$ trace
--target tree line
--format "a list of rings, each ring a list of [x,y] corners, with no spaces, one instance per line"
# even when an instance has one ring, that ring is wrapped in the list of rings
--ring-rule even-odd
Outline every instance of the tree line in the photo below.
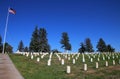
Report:
[[[51,50],[51,48],[48,42],[47,36],[47,32],[45,28],[39,28],[36,26],[32,34],[31,39],[29,46],[30,47],[25,46],[25,48],[22,40],[21,40],[18,45],[18,50],[21,52],[52,52],[50,51],[55,52],[60,52],[59,50],[55,49]],[[93,46],[91,42],[90,38],[86,38],[85,41],[80,43],[80,47],[78,48],[78,52],[81,53],[90,52],[94,52]],[[70,43],[69,37],[67,32],[63,32],[61,36],[60,42],[61,46],[61,48],[62,48],[66,51],[71,51],[72,49],[72,45]],[[106,45],[105,41],[101,38],[100,38],[96,46],[98,52],[115,52],[115,48],[113,48],[110,44]],[[10,44],[6,43],[5,44],[5,52],[13,52],[13,48]],[[1,35],[0,37],[0,52],[2,52],[3,47]]]
[[[97,52],[115,52],[115,48],[113,48],[110,44],[106,45],[105,41],[101,38],[100,38],[97,44],[96,49],[97,47]],[[94,52],[94,51],[90,38],[86,38],[85,41],[85,43],[81,42],[80,47],[78,50],[78,52],[82,53],[87,52]]]
[[[13,48],[10,44],[6,42],[4,48],[5,52],[8,53],[12,53],[13,52]],[[2,38],[0,34],[0,53],[2,53],[3,49],[3,47]]]

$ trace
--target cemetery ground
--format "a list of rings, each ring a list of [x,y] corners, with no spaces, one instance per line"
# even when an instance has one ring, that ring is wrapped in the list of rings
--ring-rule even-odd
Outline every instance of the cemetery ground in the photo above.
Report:
[[[120,54],[118,53],[116,54],[84,54],[86,55],[80,54],[68,54],[70,55],[62,54],[52,54],[50,57],[50,54],[31,54],[33,55],[27,54],[9,54],[10,57],[17,68],[23,76],[26,79],[120,79]],[[67,73],[67,66],[70,66],[70,73]],[[87,64],[87,68],[85,71],[84,68],[84,64]],[[98,63],[98,68],[96,68],[96,63]],[[48,65],[49,59],[51,61]],[[64,62],[61,61],[65,60],[64,61]],[[109,63],[106,63],[107,62]]]

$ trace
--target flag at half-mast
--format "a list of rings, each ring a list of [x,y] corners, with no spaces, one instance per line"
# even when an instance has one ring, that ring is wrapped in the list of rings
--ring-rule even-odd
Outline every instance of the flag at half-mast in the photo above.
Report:
[[[14,9],[10,8],[9,9],[9,13],[16,14],[16,11]]]

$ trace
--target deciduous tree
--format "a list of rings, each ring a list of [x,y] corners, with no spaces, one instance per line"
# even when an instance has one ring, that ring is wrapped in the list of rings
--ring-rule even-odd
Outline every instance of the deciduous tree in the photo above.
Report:
[[[10,44],[6,43],[5,44],[5,52],[8,53],[13,53],[13,48]]]

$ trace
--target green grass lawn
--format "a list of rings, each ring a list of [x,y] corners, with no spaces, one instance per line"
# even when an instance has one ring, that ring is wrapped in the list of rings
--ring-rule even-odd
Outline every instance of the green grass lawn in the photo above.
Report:
[[[85,64],[86,62],[88,66],[88,70],[86,71],[83,70],[83,67],[84,63],[82,61],[82,55],[80,55],[78,59],[77,59],[75,64],[72,64],[72,55],[71,57],[70,55],[71,59],[69,60],[66,59],[61,55],[60,56],[60,57],[65,59],[65,65],[61,65],[61,61],[59,61],[57,56],[54,54],[53,53],[52,59],[51,66],[47,66],[47,62],[49,58],[49,54],[47,55],[42,59],[40,58],[40,62],[37,62],[37,57],[41,57],[41,56],[34,57],[33,61],[30,57],[31,56],[27,57],[22,55],[14,54],[9,54],[9,55],[13,62],[25,79],[120,79],[120,64],[118,63],[118,59],[120,59],[120,58],[116,58],[115,57],[116,63],[116,65],[113,65],[112,62],[112,56],[110,60],[107,61],[109,61],[109,65],[107,68],[105,65],[105,60],[102,60],[102,55],[100,56],[99,67],[97,70],[95,67],[95,62],[97,61],[98,55],[96,55],[95,59],[93,55],[89,56],[92,57],[93,58],[93,62],[90,62],[90,60],[88,56],[86,54],[85,57],[85,61],[86,59]],[[71,66],[71,73],[69,74],[66,73],[66,69],[67,65]],[[73,58],[75,58],[77,56],[76,54]],[[107,59],[106,55],[105,58]],[[118,56],[120,57],[120,55]]]

